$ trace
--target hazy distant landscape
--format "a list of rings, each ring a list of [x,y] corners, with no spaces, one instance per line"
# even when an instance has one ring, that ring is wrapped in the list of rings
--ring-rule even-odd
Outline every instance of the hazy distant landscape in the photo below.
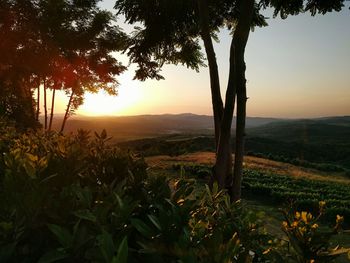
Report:
[[[186,113],[184,114],[173,114],[151,115],[146,115],[119,117],[102,117],[74,116],[67,121],[67,126],[65,132],[74,132],[78,129],[85,129],[93,131],[100,131],[104,128],[110,136],[113,136],[114,141],[120,141],[135,138],[151,137],[164,135],[185,133],[202,134],[207,134],[212,135],[214,127],[212,116],[191,114],[192,113]],[[254,117],[247,119],[247,127],[256,127],[280,120],[275,118],[264,118]],[[58,121],[52,126],[59,130],[60,121],[58,116]]]
[[[341,171],[345,169],[350,169],[350,116],[340,116],[336,117],[329,117],[309,119],[284,119],[251,117],[247,117],[246,144],[246,153],[250,155],[259,156],[275,160],[289,162],[305,166],[318,167],[307,162],[322,164],[318,168],[322,170]],[[84,129],[93,132],[101,132],[104,128],[113,143],[117,143],[126,148],[142,151],[144,155],[167,154],[177,154],[205,150],[214,151],[213,121],[211,116],[190,114],[181,114],[147,115],[122,117],[97,117],[75,116],[67,122],[66,133],[75,132],[79,129]]]

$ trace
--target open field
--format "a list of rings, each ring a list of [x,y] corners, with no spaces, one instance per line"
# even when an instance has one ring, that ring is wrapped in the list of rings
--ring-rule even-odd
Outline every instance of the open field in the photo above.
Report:
[[[317,170],[306,168],[301,167],[286,163],[279,162],[262,158],[255,157],[249,156],[244,157],[244,168],[251,169],[271,173],[275,173],[281,175],[291,176],[297,178],[303,178],[315,180],[320,180],[331,181],[335,182],[340,183],[350,184],[350,179],[337,173],[330,173],[322,172]],[[164,155],[160,156],[152,156],[146,158],[148,165],[152,168],[156,168],[167,169],[171,168],[173,164],[180,163],[193,163],[205,165],[213,165],[215,158],[215,153],[211,152],[198,152],[194,153],[190,153],[178,156],[173,156],[173,157]]]

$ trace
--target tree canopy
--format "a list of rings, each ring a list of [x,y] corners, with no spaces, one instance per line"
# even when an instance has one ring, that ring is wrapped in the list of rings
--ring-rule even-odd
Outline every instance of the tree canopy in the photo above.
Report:
[[[95,92],[102,88],[111,94],[116,94],[117,81],[115,77],[126,69],[112,54],[112,52],[123,50],[126,36],[114,23],[111,13],[101,10],[97,6],[97,1],[39,0],[41,1],[27,0],[23,1],[8,0],[0,2],[0,36],[2,40],[0,46],[1,53],[0,62],[0,84],[2,88],[2,97],[1,101],[3,114],[8,115],[16,120],[22,112],[28,111],[29,120],[33,120],[34,112],[34,104],[41,102],[33,100],[32,96],[34,89],[39,89],[44,80],[47,88],[54,89],[63,89],[72,95],[71,106],[69,110],[75,109],[82,103],[84,91]],[[16,115],[16,105],[19,100],[28,100],[27,106],[21,102],[22,107]]]

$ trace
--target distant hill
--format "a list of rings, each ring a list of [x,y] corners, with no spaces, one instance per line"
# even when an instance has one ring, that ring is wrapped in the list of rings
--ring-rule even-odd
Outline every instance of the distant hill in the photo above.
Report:
[[[246,149],[247,154],[295,164],[318,169],[325,171],[344,171],[350,169],[350,117],[331,117],[314,119],[290,120],[276,120],[260,125],[253,127],[247,128]],[[212,134],[203,134],[199,133],[185,134],[187,133],[169,135],[157,138],[141,139],[123,143],[121,146],[130,148],[148,155],[168,154],[173,155],[206,150],[209,151],[214,151],[214,139]]]
[[[264,156],[269,156],[275,159],[299,160],[305,162],[313,162],[326,164],[329,163],[348,168],[350,168],[350,116],[332,117],[312,119],[293,120],[273,122],[257,127],[252,128],[247,130],[247,139],[246,148],[255,153],[260,153]]]
[[[347,139],[350,144],[350,117],[346,116],[344,117],[333,117],[313,119],[288,120],[272,122],[256,127],[249,129],[248,132],[249,136],[267,138],[275,140],[279,140],[293,142],[322,143],[339,143],[343,144]]]
[[[337,166],[350,169],[350,116],[338,116],[310,119],[285,119],[269,118],[247,117],[247,125],[246,150],[249,154],[311,167],[315,163],[324,170],[337,170]],[[186,113],[181,114],[146,115],[121,117],[93,117],[75,116],[68,120],[65,132],[74,132],[78,129],[84,129],[99,132],[103,129],[107,130],[108,135],[113,137],[112,143],[128,142],[124,145],[152,154],[157,153],[176,154],[188,151],[214,150],[213,129],[213,120],[211,116]],[[54,126],[59,129],[60,123],[56,122]]]
[[[83,129],[95,131],[106,129],[108,134],[114,137],[114,141],[119,141],[147,137],[151,137],[170,134],[188,133],[193,134],[213,134],[214,125],[213,124],[213,117],[205,115],[197,115],[189,113],[182,114],[145,115],[134,116],[108,117],[95,117],[75,116],[67,121],[65,132],[74,132],[78,129]],[[248,117],[247,120],[247,127],[256,127],[270,123],[282,119],[270,118]],[[53,124],[55,129],[59,129],[61,123],[57,122]]]

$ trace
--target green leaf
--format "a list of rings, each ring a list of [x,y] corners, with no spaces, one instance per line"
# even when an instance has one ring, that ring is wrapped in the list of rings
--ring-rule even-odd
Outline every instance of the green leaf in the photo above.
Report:
[[[70,234],[68,230],[60,226],[52,224],[48,224],[48,226],[50,230],[56,237],[58,241],[64,248],[68,248],[71,246],[73,238],[71,234]]]
[[[104,258],[107,263],[111,262],[114,256],[115,250],[114,243],[112,237],[112,235],[104,230],[103,230],[101,235],[99,235],[97,239],[98,239],[101,252]]]
[[[148,215],[148,217],[152,223],[156,226],[158,230],[161,230],[160,222],[159,221],[156,217],[152,215]]]
[[[77,190],[76,194],[79,199],[83,204],[86,207],[91,207],[92,200],[92,198],[93,200],[91,191],[88,187],[84,187],[83,189],[79,187]]]
[[[118,248],[117,255],[117,256],[113,258],[112,262],[115,263],[126,263],[128,258],[128,247],[127,236],[125,236],[120,244]]]
[[[118,194],[115,193],[115,196],[118,202],[119,207],[120,207],[122,210],[124,206],[124,202],[123,201]]]
[[[142,221],[138,219],[131,219],[131,224],[144,236],[148,238],[151,238],[153,236],[153,232],[149,226],[148,226]]]
[[[0,262],[8,262],[13,254],[15,250],[16,246],[16,242],[15,242],[8,244],[2,247],[0,247]]]
[[[74,215],[81,219],[84,219],[92,222],[96,222],[96,218],[95,215],[92,214],[90,210],[84,209],[86,210],[79,210],[75,212],[74,211]]]
[[[38,263],[49,263],[61,260],[67,258],[69,256],[64,250],[60,249],[58,249],[50,251],[45,254],[39,259]]]
[[[207,194],[208,198],[209,196],[210,201],[213,201],[212,197],[212,193],[208,185],[205,185],[206,190]]]

